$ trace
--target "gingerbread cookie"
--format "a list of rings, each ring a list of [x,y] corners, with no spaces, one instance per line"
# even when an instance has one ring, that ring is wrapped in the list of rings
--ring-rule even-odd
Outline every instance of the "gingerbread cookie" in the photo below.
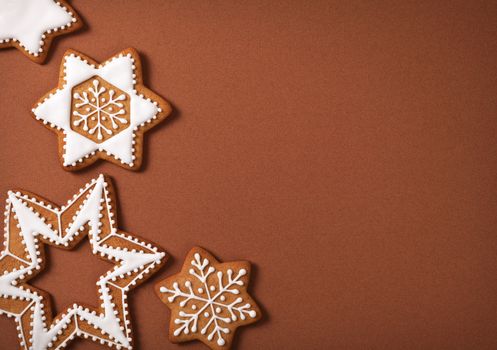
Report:
[[[156,285],[156,292],[161,300],[171,309],[171,317],[169,331],[169,339],[174,343],[184,342],[196,339],[201,341],[213,350],[229,349],[232,343],[235,331],[240,326],[248,325],[260,319],[262,313],[247,291],[250,273],[250,262],[241,261],[226,263],[220,263],[212,255],[202,248],[196,247],[189,252],[182,268],[181,272],[164,280]]]
[[[58,87],[41,98],[32,111],[36,119],[58,134],[59,157],[64,169],[75,170],[88,166],[100,158],[113,162],[127,169],[138,170],[142,161],[143,133],[164,119],[171,111],[170,105],[155,93],[143,86],[141,65],[137,51],[130,48],[117,54],[108,60],[100,64],[88,57],[73,50],[68,50],[64,55],[60,71]]]
[[[15,319],[21,348],[39,350],[64,348],[74,337],[84,337],[117,349],[132,349],[131,327],[127,299],[127,292],[146,279],[165,263],[165,253],[157,247],[134,236],[117,229],[113,187],[107,178],[101,175],[84,186],[65,206],[59,207],[38,196],[25,191],[9,192],[5,215],[5,237],[4,248],[0,255],[0,312]],[[26,283],[42,270],[45,263],[43,244],[70,249],[83,239],[87,234],[94,255],[115,265],[96,282],[101,303],[96,309],[75,303],[53,319],[49,294]]]
[[[53,38],[60,35],[74,31],[82,26],[82,21],[72,8],[63,0],[0,0],[0,48],[15,47],[25,54],[28,58],[37,63],[43,63],[48,53],[49,47]]]

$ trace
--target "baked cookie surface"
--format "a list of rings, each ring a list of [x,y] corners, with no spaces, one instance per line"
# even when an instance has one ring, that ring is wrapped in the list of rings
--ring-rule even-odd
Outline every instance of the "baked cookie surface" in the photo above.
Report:
[[[39,350],[64,348],[76,337],[87,338],[116,349],[131,349],[133,342],[127,296],[128,292],[149,277],[165,263],[166,255],[160,248],[135,236],[119,230],[116,224],[115,193],[109,179],[102,175],[85,185],[65,206],[60,207],[34,194],[24,191],[10,191],[8,195],[5,216],[5,233],[4,248],[0,255],[0,312],[15,319],[21,348]],[[57,316],[53,317],[48,293],[26,283],[45,267],[44,244],[67,249],[71,249],[87,235],[94,255],[115,265],[110,270],[101,276],[96,283],[100,300],[100,307],[94,308],[75,303]],[[74,296],[77,302],[77,291]]]
[[[169,338],[171,342],[177,343],[195,340],[199,340],[214,350],[229,349],[232,343],[237,328],[258,321],[261,317],[261,312],[258,306],[248,293],[247,288],[250,276],[250,263],[246,261],[240,261],[221,263],[210,253],[199,247],[195,247],[188,253],[180,273],[172,276],[158,283],[155,287],[157,295],[171,310],[171,316],[169,330]]]
[[[65,170],[73,171],[87,166],[99,159],[104,159],[131,170],[138,170],[142,161],[143,133],[165,119],[171,111],[171,107],[166,101],[143,85],[141,65],[138,53],[135,49],[129,48],[115,55],[101,64],[82,54],[73,50],[67,50],[61,64],[58,87],[51,91],[39,100],[32,110],[35,118],[58,135],[59,153],[60,162]]]

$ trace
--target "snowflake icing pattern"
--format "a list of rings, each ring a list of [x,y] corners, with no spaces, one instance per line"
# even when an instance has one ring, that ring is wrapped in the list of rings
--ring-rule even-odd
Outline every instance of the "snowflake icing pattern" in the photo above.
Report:
[[[127,114],[125,106],[123,102],[127,99],[127,95],[123,92],[116,92],[117,88],[107,88],[100,82],[99,78],[92,78],[91,85],[84,83],[86,90],[81,92],[75,92],[73,95],[73,110],[72,115],[80,119],[73,118],[72,125],[78,128],[82,123],[82,130],[90,135],[97,133],[97,140],[101,141],[112,136],[114,132],[118,130],[120,126],[118,123],[123,124],[128,124],[128,119],[123,115]]]
[[[174,331],[174,335],[196,333],[199,328],[201,335],[207,335],[207,340],[211,341],[217,336],[216,342],[220,346],[226,345],[226,341],[223,336],[231,332],[227,325],[238,320],[244,321],[248,318],[256,319],[257,313],[249,303],[245,302],[239,295],[241,291],[237,288],[245,285],[241,278],[248,273],[243,268],[236,272],[231,269],[226,270],[226,279],[224,273],[215,269],[207,258],[202,259],[199,253],[195,253],[189,271],[189,275],[193,276],[199,287],[195,290],[192,281],[187,279],[182,288],[178,282],[174,282],[171,289],[164,286],[160,287],[160,292],[170,294],[167,300],[171,303],[178,299],[180,308],[186,310],[187,306],[194,312],[179,310],[179,317],[173,321],[178,326]]]

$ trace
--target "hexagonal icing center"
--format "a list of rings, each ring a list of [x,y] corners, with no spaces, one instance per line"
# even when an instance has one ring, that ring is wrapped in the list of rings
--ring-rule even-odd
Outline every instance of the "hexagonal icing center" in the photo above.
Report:
[[[130,99],[129,95],[100,77],[95,76],[73,87],[72,93],[70,125],[72,130],[92,140],[97,143],[103,142],[129,127],[130,117]]]

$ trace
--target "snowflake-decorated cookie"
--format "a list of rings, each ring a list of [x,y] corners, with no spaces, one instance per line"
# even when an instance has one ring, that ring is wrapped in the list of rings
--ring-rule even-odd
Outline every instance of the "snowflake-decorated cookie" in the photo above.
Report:
[[[116,349],[132,349],[131,325],[126,293],[154,273],[165,261],[165,253],[153,245],[117,229],[113,187],[107,178],[101,175],[82,188],[65,206],[59,207],[38,196],[25,191],[9,191],[5,214],[5,235],[4,248],[0,255],[0,312],[15,319],[21,349],[45,350],[50,349],[63,349],[75,337],[87,338]],[[96,283],[100,299],[100,306],[96,309],[76,303],[54,318],[50,309],[49,294],[26,283],[42,270],[45,263],[43,244],[70,249],[86,236],[89,238],[93,254],[100,258],[113,263],[114,267],[100,277]],[[78,298],[76,290],[74,297]]]
[[[239,326],[248,325],[260,319],[262,313],[247,291],[250,273],[250,263],[243,261],[221,263],[204,249],[196,247],[191,250],[186,258],[181,272],[164,280],[156,285],[156,292],[161,299],[171,310],[171,318],[169,332],[169,337],[172,342],[177,343],[196,339],[201,341],[211,348],[217,350],[230,348],[236,330]]]
[[[54,37],[63,34],[74,31],[82,26],[82,21],[72,8],[63,0],[0,0],[0,48],[15,47],[22,52],[33,61],[39,63],[43,63],[47,55],[50,44]]]
[[[59,157],[65,170],[75,170],[85,167],[100,158],[108,160],[128,169],[137,170],[142,162],[143,133],[167,117],[171,110],[170,104],[142,85],[141,65],[137,51],[129,48],[100,64],[88,57],[73,50],[69,50],[65,53],[61,67],[58,87],[42,97],[33,109],[34,117],[59,135]]]

